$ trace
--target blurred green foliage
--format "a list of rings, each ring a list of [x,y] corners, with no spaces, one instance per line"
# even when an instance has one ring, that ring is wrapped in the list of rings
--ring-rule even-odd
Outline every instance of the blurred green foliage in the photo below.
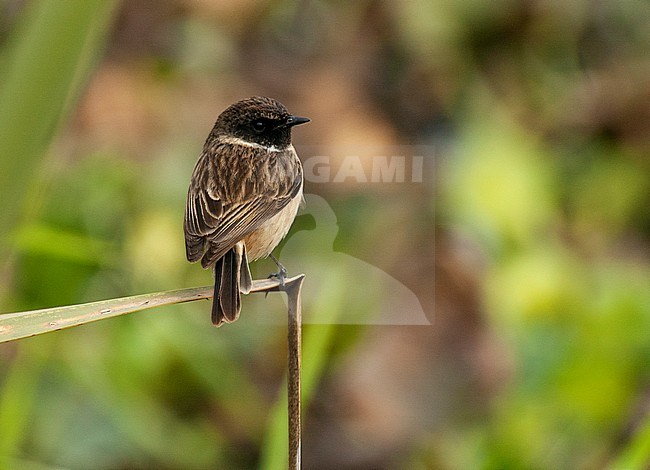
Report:
[[[291,235],[309,235],[287,250],[286,266],[313,266],[305,281],[318,280],[315,296],[305,300],[314,317],[331,321],[304,326],[305,468],[646,468],[650,463],[648,398],[650,378],[650,118],[648,111],[650,7],[643,1],[604,2],[426,1],[398,2],[123,2],[0,1],[0,213],[0,306],[9,312],[210,283],[210,274],[184,260],[181,220],[189,173],[218,110],[243,95],[273,94],[314,121],[295,139],[329,149],[337,145],[378,146],[425,144],[436,150],[436,176],[419,185],[307,185],[307,190],[323,196],[337,216],[322,227],[315,214],[298,217]],[[283,301],[272,296],[246,299],[241,320],[217,331],[209,326],[207,302],[170,307],[0,346],[0,465],[9,468],[284,468],[286,459],[285,336]],[[334,249],[378,267],[411,288],[423,305],[433,327],[344,326],[337,323],[390,305],[391,293],[368,289],[343,266],[331,266]],[[273,264],[261,261],[253,269],[264,277]]]
[[[116,1],[99,2],[95,1],[64,5],[52,1],[39,3],[28,7],[3,51],[0,96],[0,164],[2,168],[0,183],[2,190],[0,197],[0,210],[6,222],[0,230],[0,239],[6,239],[8,230],[14,227],[19,217],[22,202],[36,167],[62,116],[80,90],[80,85],[86,78],[97,57],[97,50],[102,47]]]

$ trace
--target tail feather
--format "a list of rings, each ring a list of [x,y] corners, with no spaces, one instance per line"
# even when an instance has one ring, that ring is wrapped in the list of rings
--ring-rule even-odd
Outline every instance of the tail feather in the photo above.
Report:
[[[241,292],[246,294],[251,291],[252,281],[244,244],[237,244],[215,263],[214,268],[215,278],[214,295],[212,307],[212,321],[215,326],[219,326],[223,323],[230,323],[237,320],[241,311]]]
[[[215,278],[213,299],[211,315],[212,319],[212,323],[216,326],[220,326],[225,320],[225,316],[221,304],[221,283],[224,273],[224,259],[223,257],[216,261],[214,268],[214,272]]]
[[[240,276],[240,292],[244,294],[248,294],[252,288],[252,278],[246,252],[246,247],[244,243],[240,245],[241,247],[241,253]]]

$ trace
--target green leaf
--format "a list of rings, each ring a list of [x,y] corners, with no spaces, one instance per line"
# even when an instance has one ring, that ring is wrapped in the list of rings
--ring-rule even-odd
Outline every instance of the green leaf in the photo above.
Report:
[[[92,265],[97,264],[98,260],[105,263],[111,257],[114,247],[110,242],[92,237],[88,235],[45,224],[29,224],[21,227],[15,234],[15,245],[17,249],[23,252],[41,256],[45,256],[76,263]]]

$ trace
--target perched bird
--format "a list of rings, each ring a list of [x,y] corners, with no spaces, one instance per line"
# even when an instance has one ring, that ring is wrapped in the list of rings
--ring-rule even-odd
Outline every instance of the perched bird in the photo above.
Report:
[[[213,267],[215,282],[212,309],[212,323],[217,326],[237,320],[241,310],[241,293],[247,294],[253,285],[248,262],[268,256],[288,232],[302,199],[303,173],[302,165],[291,142],[291,130],[293,126],[309,122],[308,118],[291,115],[283,104],[274,99],[265,97],[252,97],[232,104],[220,114],[205,143],[192,175],[187,197],[184,221],[186,256],[191,263],[200,260],[203,268]],[[284,268],[277,262],[280,276],[285,274]]]

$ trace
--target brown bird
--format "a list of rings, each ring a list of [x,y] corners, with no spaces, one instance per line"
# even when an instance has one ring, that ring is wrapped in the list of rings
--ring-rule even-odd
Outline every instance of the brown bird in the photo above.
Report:
[[[241,310],[241,293],[247,294],[253,285],[248,262],[268,256],[288,232],[302,199],[303,171],[301,163],[291,142],[291,130],[293,126],[309,122],[308,118],[294,116],[277,100],[265,97],[252,97],[233,104],[221,113],[208,137],[192,175],[187,197],[184,221],[186,256],[191,263],[200,260],[203,268],[213,267],[215,282],[212,309],[212,323],[217,326],[237,320]],[[274,259],[279,269],[281,279],[287,271]]]

